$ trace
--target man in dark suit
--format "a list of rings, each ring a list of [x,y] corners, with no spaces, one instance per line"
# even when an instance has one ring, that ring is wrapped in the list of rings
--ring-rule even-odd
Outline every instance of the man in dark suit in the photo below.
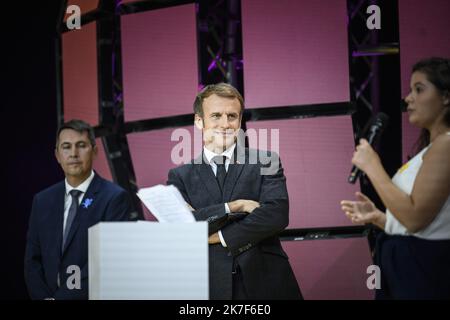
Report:
[[[286,254],[281,246],[278,234],[287,227],[289,218],[289,203],[285,177],[277,154],[243,148],[238,138],[244,105],[242,97],[233,86],[223,83],[213,85],[209,85],[198,94],[194,103],[195,124],[198,129],[202,130],[204,147],[201,155],[189,164],[170,170],[167,184],[175,185],[192,208],[196,221],[209,221],[209,261],[210,299],[302,299],[300,291]]]
[[[64,172],[66,179],[54,185],[35,195],[30,216],[25,257],[25,278],[30,297],[34,299],[88,299],[88,228],[102,221],[128,221],[131,210],[131,204],[127,193],[120,187],[105,180],[92,170],[93,161],[97,153],[93,128],[82,120],[71,120],[58,129],[55,153],[56,157]]]

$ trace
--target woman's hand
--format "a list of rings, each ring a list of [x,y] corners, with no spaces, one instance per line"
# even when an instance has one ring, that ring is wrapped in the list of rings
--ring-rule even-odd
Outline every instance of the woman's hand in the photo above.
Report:
[[[376,208],[373,202],[366,196],[359,192],[355,193],[358,201],[354,201],[346,200],[341,201],[341,208],[345,213],[348,218],[355,224],[365,224],[370,223],[374,224],[383,229],[385,225],[385,215],[380,210]]]
[[[352,163],[367,174],[369,175],[369,171],[381,165],[380,159],[378,155],[371,146],[366,139],[360,139],[359,144],[356,148],[356,150],[353,154]]]

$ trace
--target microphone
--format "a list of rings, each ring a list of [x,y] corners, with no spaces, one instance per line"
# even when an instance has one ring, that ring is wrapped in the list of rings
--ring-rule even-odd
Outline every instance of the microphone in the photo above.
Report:
[[[368,132],[367,136],[365,137],[370,145],[373,145],[377,142],[385,128],[387,127],[389,121],[389,117],[384,113],[378,113],[372,120]],[[362,171],[354,165],[348,178],[348,183],[354,184],[361,175]]]

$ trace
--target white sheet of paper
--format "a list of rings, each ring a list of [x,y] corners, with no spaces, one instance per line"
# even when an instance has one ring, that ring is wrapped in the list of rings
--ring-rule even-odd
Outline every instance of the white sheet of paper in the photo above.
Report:
[[[175,186],[171,185],[167,186],[163,185],[157,185],[152,187],[140,189],[137,194],[140,199],[156,218],[160,222],[166,222],[170,223],[179,222],[194,222],[196,221],[193,215],[181,194]]]

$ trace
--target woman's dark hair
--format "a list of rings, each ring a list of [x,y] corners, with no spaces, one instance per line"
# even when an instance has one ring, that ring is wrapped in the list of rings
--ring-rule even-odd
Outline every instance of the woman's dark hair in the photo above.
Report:
[[[434,85],[443,96],[450,95],[450,59],[437,57],[432,57],[418,61],[412,68],[412,73],[416,72],[420,72],[426,75],[427,79]],[[415,154],[416,154],[430,143],[430,132],[426,129],[422,129],[420,135],[413,148]],[[450,126],[450,104],[448,104],[444,120],[447,126]]]

